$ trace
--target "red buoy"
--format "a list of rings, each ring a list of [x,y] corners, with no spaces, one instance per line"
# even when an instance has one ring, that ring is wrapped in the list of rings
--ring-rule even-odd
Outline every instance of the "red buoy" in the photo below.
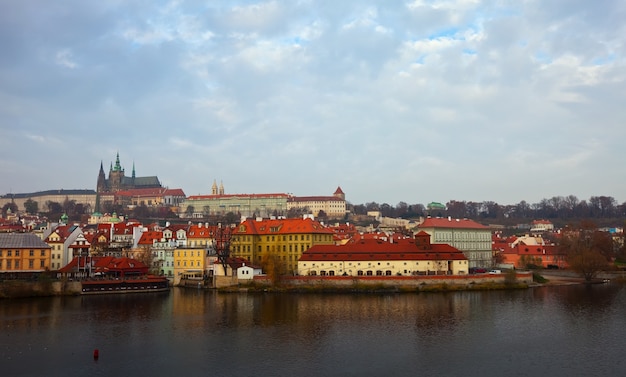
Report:
[[[99,357],[99,351],[98,349],[94,349],[93,353],[93,357],[96,361]]]

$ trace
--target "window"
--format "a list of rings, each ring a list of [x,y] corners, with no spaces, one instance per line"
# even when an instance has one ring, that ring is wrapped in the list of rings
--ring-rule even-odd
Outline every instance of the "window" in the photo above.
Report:
[[[19,260],[15,260],[15,263],[14,264],[16,269],[18,269],[20,265]]]
[[[34,250],[29,250],[29,256],[33,257],[34,255]]]
[[[11,250],[7,250],[7,255],[8,257],[12,256],[12,251]]]
[[[31,269],[34,268],[34,260],[30,259],[32,260],[29,260],[29,265],[27,266]]]

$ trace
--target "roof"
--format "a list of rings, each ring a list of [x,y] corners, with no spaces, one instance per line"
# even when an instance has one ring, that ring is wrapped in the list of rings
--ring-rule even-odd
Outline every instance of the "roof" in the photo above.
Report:
[[[388,242],[372,242],[362,241],[338,246],[336,245],[314,245],[302,254],[300,261],[347,261],[398,260],[465,260],[467,259],[461,251],[447,244],[432,244],[428,250],[421,249],[418,245],[413,242],[390,243]]]
[[[317,221],[307,218],[306,219],[299,218],[295,219],[266,219],[259,221],[251,219],[247,219],[234,229],[234,235],[241,235],[246,234],[253,235],[266,235],[289,234],[335,234],[332,230],[325,227]]]
[[[288,198],[289,196],[288,194],[280,193],[270,193],[268,194],[232,194],[210,195],[200,195],[190,196],[186,198],[189,200],[216,199],[245,198],[257,199],[268,198]]]
[[[58,270],[62,273],[72,272],[76,267],[85,268],[85,263],[91,263],[92,270],[95,272],[111,272],[115,271],[120,272],[136,272],[147,273],[148,267],[140,261],[130,258],[124,257],[120,258],[112,257],[113,256],[99,257],[96,256],[92,257],[76,257],[65,266]]]
[[[0,233],[0,248],[6,249],[9,248],[35,248],[40,249],[45,248],[49,249],[51,247],[41,240],[37,235],[30,233]]]
[[[490,230],[490,228],[476,222],[472,220],[466,219],[453,219],[449,217],[447,218],[428,218],[424,220],[424,222],[419,225],[418,228],[443,228],[466,229]]]
[[[346,201],[336,196],[299,196],[297,197],[293,196],[289,198],[288,197],[288,202],[305,202],[320,201],[322,202],[335,201],[341,202]]]
[[[119,196],[140,197],[168,196],[185,196],[185,195],[182,189],[171,189],[159,187],[154,187],[150,188],[139,188],[133,189],[121,190],[115,193],[115,194]]]
[[[140,240],[138,241],[138,245],[153,245],[155,240],[158,241],[162,239],[163,237],[163,232],[159,231],[147,231],[142,233]]]
[[[48,243],[50,239],[52,234],[56,234],[60,237],[59,242],[63,242],[78,228],[80,228],[76,225],[60,225],[55,228],[52,232],[46,239]]]
[[[213,225],[206,226],[206,225],[199,224],[197,225],[190,225],[186,233],[187,239],[202,238],[200,239],[209,238],[213,238],[218,228],[217,226]]]

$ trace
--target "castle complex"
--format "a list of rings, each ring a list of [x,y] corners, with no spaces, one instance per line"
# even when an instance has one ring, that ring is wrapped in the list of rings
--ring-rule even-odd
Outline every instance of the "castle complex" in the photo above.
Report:
[[[156,176],[136,177],[134,164],[133,163],[132,175],[129,177],[125,176],[125,169],[120,165],[119,153],[117,153],[115,165],[111,164],[108,179],[105,175],[102,163],[101,164],[97,182],[97,194],[109,193],[113,193],[123,190],[151,188],[162,188],[161,184]]]

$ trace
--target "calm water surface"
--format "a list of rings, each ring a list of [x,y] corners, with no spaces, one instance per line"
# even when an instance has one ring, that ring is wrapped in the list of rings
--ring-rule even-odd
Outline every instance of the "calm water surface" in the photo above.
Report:
[[[176,288],[166,293],[28,299],[0,301],[0,376],[389,376],[626,376],[626,291],[622,285],[606,285],[550,287],[518,291],[470,292],[372,295],[225,294]],[[93,349],[99,349],[99,360],[93,360]]]

